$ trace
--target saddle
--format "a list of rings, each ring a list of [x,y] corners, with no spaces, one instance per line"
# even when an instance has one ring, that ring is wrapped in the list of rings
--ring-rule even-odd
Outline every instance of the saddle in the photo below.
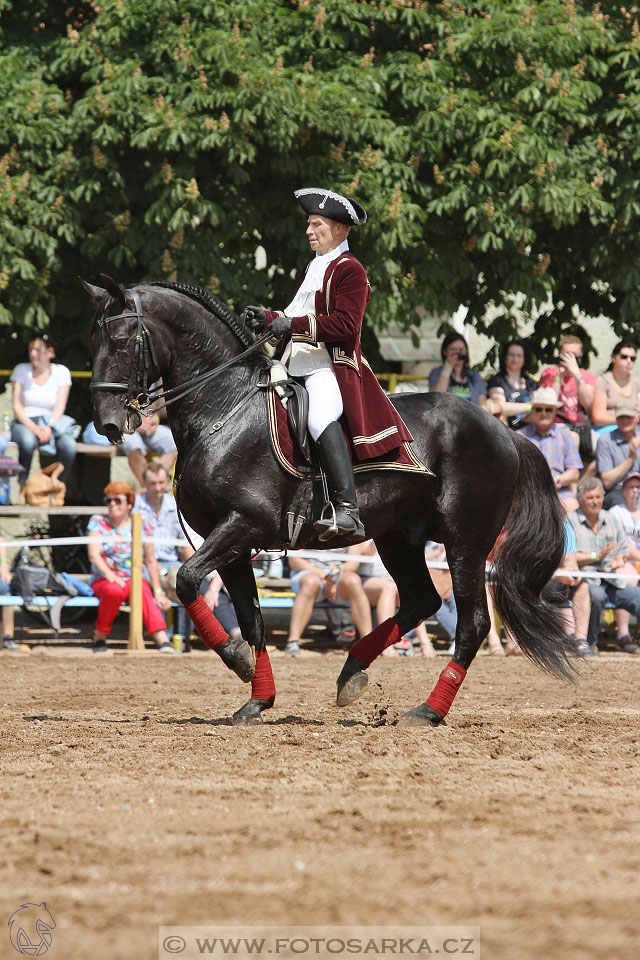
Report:
[[[323,516],[322,510],[333,509],[327,487],[327,480],[308,434],[308,395],[303,385],[290,377],[286,368],[278,361],[270,361],[268,380],[262,386],[267,395],[267,415],[271,448],[276,461],[283,470],[298,481],[298,486],[287,511],[282,537],[289,547],[295,548],[303,531],[311,521],[311,517]],[[409,443],[403,443],[401,447],[378,458],[353,465],[354,475],[365,471],[398,470],[427,475],[431,473],[413,452]]]
[[[285,389],[287,416],[291,431],[307,463],[311,464],[312,460],[308,429],[309,396],[303,385],[294,380],[288,380]]]
[[[311,465],[313,461],[309,439],[308,428],[308,422],[309,400],[307,392],[303,385],[290,377],[285,367],[278,361],[271,361],[269,376],[270,385],[274,386],[287,413],[287,419],[292,437],[296,443],[307,465]]]

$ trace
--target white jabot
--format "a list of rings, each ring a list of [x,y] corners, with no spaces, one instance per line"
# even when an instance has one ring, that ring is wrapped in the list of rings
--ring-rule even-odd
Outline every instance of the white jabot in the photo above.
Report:
[[[339,246],[323,255],[317,255],[309,265],[304,278],[294,298],[284,311],[287,317],[303,316],[310,313],[316,315],[315,299],[316,293],[322,289],[325,272],[329,264],[344,252],[348,251],[348,241],[344,240]],[[288,368],[291,376],[308,376],[320,370],[333,371],[331,359],[324,343],[313,344],[303,343],[295,343],[289,340],[282,357],[282,361]]]
[[[302,316],[309,312],[315,313],[315,304],[314,300],[310,309],[306,305],[309,297],[322,289],[324,275],[329,264],[341,254],[349,250],[348,241],[344,240],[340,245],[327,253],[322,255],[317,254],[308,267],[304,278],[294,298],[284,311],[287,317]]]

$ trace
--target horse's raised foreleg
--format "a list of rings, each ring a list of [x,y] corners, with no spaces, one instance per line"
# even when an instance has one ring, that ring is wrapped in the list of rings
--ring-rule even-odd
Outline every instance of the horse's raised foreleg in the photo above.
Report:
[[[260,711],[272,705],[275,698],[275,688],[268,655],[264,646],[264,637],[254,578],[251,569],[248,549],[242,550],[244,529],[240,517],[230,517],[215,529],[196,552],[178,571],[176,590],[204,643],[220,655],[223,662],[245,682],[252,681],[252,698],[238,713],[234,722],[241,724],[260,722]],[[227,577],[242,633],[237,639],[228,636],[199,593],[201,581],[214,569],[219,569],[222,577],[227,564],[233,569]]]
[[[463,556],[458,548],[447,546],[448,561],[452,577],[458,617],[453,658],[443,670],[433,690],[425,702],[404,714],[397,722],[398,727],[437,726],[444,720],[473,660],[489,630],[490,624],[485,591],[485,562],[486,550],[467,550]]]
[[[371,633],[357,641],[350,649],[349,654],[338,679],[337,705],[344,706],[356,701],[367,686],[368,678],[365,670],[386,648],[396,642],[409,630],[434,613],[441,606],[441,600],[431,580],[424,558],[424,548],[410,543],[395,533],[376,538],[375,543],[383,563],[395,582],[399,592],[400,606],[397,614],[377,626]]]
[[[219,572],[232,600],[242,635],[255,647],[255,673],[252,680],[251,699],[233,715],[234,725],[249,725],[261,722],[261,712],[273,706],[275,700],[276,690],[269,657],[265,644],[264,625],[259,603],[254,573],[249,558],[243,558],[222,567]]]

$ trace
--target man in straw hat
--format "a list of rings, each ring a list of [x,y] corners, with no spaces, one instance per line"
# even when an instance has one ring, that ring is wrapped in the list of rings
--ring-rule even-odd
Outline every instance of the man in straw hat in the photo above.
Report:
[[[576,509],[579,505],[572,485],[577,484],[582,463],[575,440],[566,426],[554,422],[557,410],[562,404],[550,386],[536,389],[532,396],[529,423],[519,432],[538,446],[548,463],[563,507],[567,512]]]
[[[315,257],[304,271],[291,301],[283,311],[266,311],[256,306],[248,306],[243,313],[244,321],[257,332],[268,330],[275,339],[287,341],[282,359],[292,376],[301,378],[309,395],[309,429],[328,479],[335,509],[335,519],[321,519],[313,525],[322,540],[339,535],[354,543],[365,540],[365,531],[359,517],[350,452],[339,419],[343,417],[358,461],[376,458],[397,448],[412,438],[405,424],[382,390],[361,351],[360,335],[365,308],[370,296],[370,287],[365,270],[349,250],[348,237],[351,228],[366,223],[367,214],[359,203],[330,190],[313,187],[295,191],[295,197],[307,215],[306,234]]]

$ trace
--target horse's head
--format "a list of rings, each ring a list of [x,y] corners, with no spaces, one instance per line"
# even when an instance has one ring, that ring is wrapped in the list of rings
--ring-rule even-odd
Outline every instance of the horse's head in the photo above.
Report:
[[[159,342],[154,344],[151,330],[145,321],[140,297],[136,289],[126,289],[107,275],[100,274],[104,287],[95,286],[84,281],[83,285],[97,305],[90,332],[90,346],[93,358],[93,372],[91,384],[93,398],[94,420],[97,431],[115,443],[121,442],[123,434],[134,432],[141,422],[140,413],[129,404],[139,398],[143,400],[147,390],[160,375],[164,351]]]

